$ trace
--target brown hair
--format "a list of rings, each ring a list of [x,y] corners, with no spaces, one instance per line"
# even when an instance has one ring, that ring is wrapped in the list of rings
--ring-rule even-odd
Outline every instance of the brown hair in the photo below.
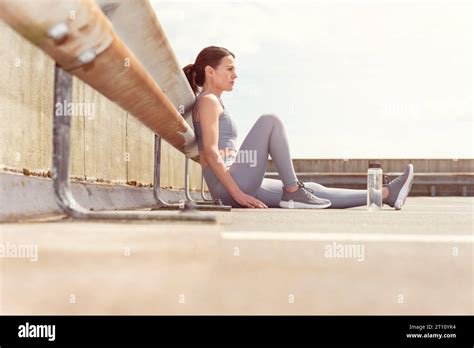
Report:
[[[210,46],[203,49],[198,55],[196,59],[194,64],[189,64],[183,68],[183,70],[195,95],[197,95],[199,91],[198,87],[202,87],[205,82],[205,67],[209,65],[213,68],[216,69],[220,63],[222,58],[230,55],[235,58],[234,54],[228,50],[222,47]]]

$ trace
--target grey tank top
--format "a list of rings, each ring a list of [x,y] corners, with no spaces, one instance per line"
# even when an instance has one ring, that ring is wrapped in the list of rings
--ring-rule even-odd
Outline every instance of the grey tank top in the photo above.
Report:
[[[230,148],[231,149],[236,149],[236,141],[238,133],[235,123],[230,116],[219,97],[218,98],[220,103],[224,110],[219,116],[219,132],[218,149]],[[199,122],[195,120],[195,113],[197,109],[196,107],[201,97],[208,93],[201,94],[198,95],[198,96],[195,102],[192,113],[192,117],[195,133],[198,150],[203,150],[202,132],[201,127]]]

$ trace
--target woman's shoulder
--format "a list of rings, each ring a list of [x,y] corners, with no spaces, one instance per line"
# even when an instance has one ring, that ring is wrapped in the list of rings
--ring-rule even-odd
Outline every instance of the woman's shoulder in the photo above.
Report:
[[[202,101],[200,102],[203,103],[210,105],[214,104],[219,105],[220,105],[220,101],[218,97],[215,94],[211,93],[205,93],[207,94],[197,96],[199,97],[197,98]]]
[[[197,108],[199,113],[209,114],[210,113],[217,115],[215,116],[220,116],[224,110],[218,97],[211,93],[209,93],[198,97],[199,101]]]

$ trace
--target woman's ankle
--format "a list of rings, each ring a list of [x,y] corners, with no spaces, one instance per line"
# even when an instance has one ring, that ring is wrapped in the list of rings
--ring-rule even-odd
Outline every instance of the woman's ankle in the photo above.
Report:
[[[296,184],[292,184],[294,185],[285,186],[285,190],[288,192],[294,192],[298,190],[298,185]]]
[[[383,187],[382,194],[382,200],[384,200],[388,198],[389,194],[389,188],[387,187]]]

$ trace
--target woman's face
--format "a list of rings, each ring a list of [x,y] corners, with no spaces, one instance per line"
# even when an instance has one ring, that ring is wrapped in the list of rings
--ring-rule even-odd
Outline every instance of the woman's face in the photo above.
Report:
[[[223,58],[222,57],[220,64],[217,68],[212,70],[210,78],[214,86],[220,89],[227,91],[232,91],[236,78],[237,78],[235,66],[235,59],[229,55]]]

